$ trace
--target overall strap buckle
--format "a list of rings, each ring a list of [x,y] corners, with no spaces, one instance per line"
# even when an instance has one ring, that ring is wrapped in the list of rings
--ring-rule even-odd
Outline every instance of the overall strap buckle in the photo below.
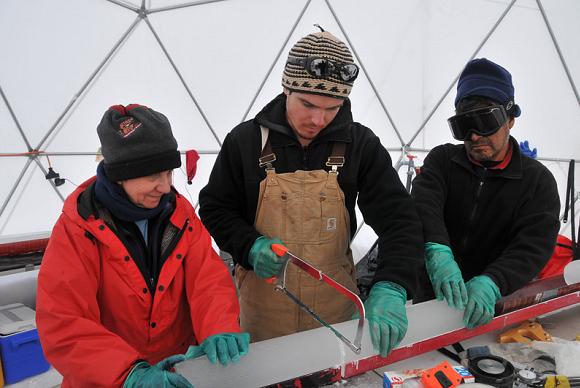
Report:
[[[345,160],[344,156],[346,147],[346,143],[342,142],[334,142],[332,148],[331,155],[327,158],[326,166],[333,168],[329,173],[338,174],[338,168],[344,166]]]
[[[262,167],[260,168],[266,167],[266,169],[271,169],[273,168],[272,164],[275,160],[276,162],[276,157],[274,153],[270,153],[259,158],[259,167]]]

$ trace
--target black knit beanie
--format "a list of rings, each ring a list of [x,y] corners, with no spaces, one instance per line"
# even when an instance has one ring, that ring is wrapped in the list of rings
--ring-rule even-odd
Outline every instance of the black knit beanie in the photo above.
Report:
[[[101,150],[104,160],[104,166],[107,177],[112,181],[119,181],[146,176],[180,167],[181,163],[180,154],[177,148],[177,143],[172,133],[170,123],[164,115],[142,105],[132,104],[127,106],[119,105],[112,106],[105,112],[100,123],[97,128],[98,135],[101,143]]]

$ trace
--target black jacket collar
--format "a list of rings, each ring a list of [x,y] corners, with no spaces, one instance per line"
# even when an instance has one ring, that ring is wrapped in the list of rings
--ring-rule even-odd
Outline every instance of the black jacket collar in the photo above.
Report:
[[[510,141],[512,148],[512,156],[510,162],[507,167],[502,170],[487,169],[488,176],[498,176],[510,179],[522,179],[523,175],[523,161],[518,142],[511,135],[509,141]],[[461,149],[451,160],[470,171],[475,173],[476,165],[469,160],[464,145],[460,145]]]

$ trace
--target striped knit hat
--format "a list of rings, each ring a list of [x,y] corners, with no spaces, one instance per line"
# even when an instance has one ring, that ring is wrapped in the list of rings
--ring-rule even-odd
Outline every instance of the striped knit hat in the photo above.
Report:
[[[343,42],[327,31],[311,33],[299,40],[292,48],[289,53],[287,62],[285,66],[282,78],[282,86],[292,91],[299,92],[316,94],[338,98],[347,98],[351,91],[354,80],[346,81],[333,72],[325,78],[318,78],[308,73],[303,65],[295,64],[296,59],[305,59],[309,57],[324,58],[338,64],[355,64],[349,48]]]

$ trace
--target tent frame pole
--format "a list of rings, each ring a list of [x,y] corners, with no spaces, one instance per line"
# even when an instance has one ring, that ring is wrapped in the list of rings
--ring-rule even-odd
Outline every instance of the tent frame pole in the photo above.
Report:
[[[186,91],[197,109],[220,147],[222,146],[222,142],[209,121],[205,113],[199,104],[183,77],[159,36],[146,15],[142,15],[145,22],[151,31],[170,64],[175,72]]]
[[[580,97],[574,81],[572,77],[566,62],[556,38],[548,19],[546,13],[540,0],[536,0],[538,6],[551,38],[559,57],[571,87],[572,87],[574,93],[578,104],[580,105]]]
[[[463,68],[461,70],[453,80],[449,86],[436,104],[412,137],[405,146],[410,147],[415,139],[422,131],[428,122],[437,110],[449,93],[458,80],[460,76]],[[472,61],[492,35],[516,2],[516,0],[512,0],[510,4],[506,8],[489,32],[486,35],[482,41],[471,56],[467,62]]]
[[[1,86],[0,87],[0,94],[17,128],[20,133],[22,138],[24,141],[29,152],[33,150],[22,128],[20,123],[15,114]]]
[[[201,5],[219,2],[225,1],[227,0],[204,0],[202,1],[191,2],[187,3],[174,5],[173,6],[161,7],[148,10],[146,13],[149,14],[160,12],[170,11],[172,10],[184,8]]]
[[[28,158],[28,159],[24,167],[20,173],[20,174],[14,183],[3,204],[1,208],[0,209],[0,217],[1,217],[5,210],[13,195],[25,174],[32,161],[32,158]]]
[[[141,19],[139,15],[130,26],[123,34],[106,56],[100,63],[80,89],[72,98],[64,110],[39,143],[35,149],[39,150],[61,122],[65,116],[79,98],[85,91],[97,75],[98,75],[105,65],[113,56],[121,45],[135,28]]]
[[[402,146],[406,145],[398,129],[378,91],[368,72],[350,39],[338,17],[336,13],[330,3],[329,0],[325,0],[327,6],[332,14],[338,25],[341,31],[345,37],[351,49],[359,64],[361,69],[365,75],[372,89],[388,119],[400,142]]]
[[[246,121],[247,117],[257,98],[261,92],[264,86],[272,72],[275,66],[283,52],[284,49],[288,43],[290,38],[293,34],[295,30],[302,18],[305,12],[309,6],[312,0],[308,0],[305,4],[287,36],[275,57],[252,99],[242,118],[240,122]]]

